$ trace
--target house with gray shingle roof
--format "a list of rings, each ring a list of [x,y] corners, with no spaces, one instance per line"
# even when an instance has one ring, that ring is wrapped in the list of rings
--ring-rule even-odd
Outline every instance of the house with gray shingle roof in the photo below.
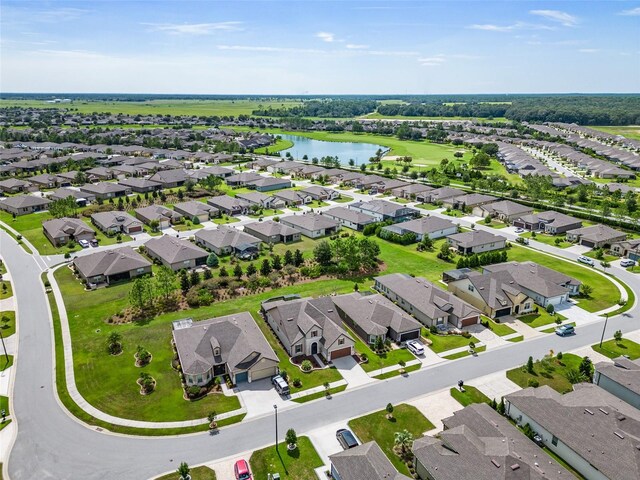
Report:
[[[225,178],[225,182],[230,186],[235,187],[241,187],[246,185],[252,182],[259,180],[264,177],[254,172],[242,172],[235,174],[231,175]]]
[[[373,216],[378,222],[387,221],[393,221],[394,223],[406,221],[421,216],[418,210],[384,200],[374,199],[375,200],[355,202],[349,205],[348,208],[355,211]]]
[[[284,203],[276,198],[259,192],[249,192],[245,193],[238,193],[235,197],[248,202],[250,205],[254,205],[263,209],[278,208],[284,206]],[[257,207],[253,207],[254,209]]]
[[[448,198],[443,200],[443,206],[464,211],[470,211],[474,208],[480,206],[496,201],[498,198],[490,195],[475,193],[462,195]]]
[[[147,255],[153,259],[158,261],[175,271],[194,268],[205,264],[208,256],[208,252],[187,240],[173,237],[166,235],[150,239],[144,244]]]
[[[425,235],[434,240],[458,233],[458,226],[449,220],[433,216],[424,217],[383,227],[381,230],[401,235],[408,233],[412,233],[416,235],[416,241],[421,241]]]
[[[636,261],[640,260],[640,239],[629,239],[621,241],[611,244],[611,252],[616,255],[623,256]]]
[[[581,245],[593,248],[603,248],[625,240],[627,236],[624,232],[616,230],[608,226],[600,224],[567,231],[566,236],[567,240],[571,242],[575,242]]]
[[[261,178],[247,183],[247,187],[254,189],[259,192],[264,192],[278,190],[288,188],[292,185],[290,179],[271,177],[266,177],[262,176]]]
[[[154,205],[156,204],[145,207],[135,209],[135,216],[140,220],[147,225],[150,225],[152,221],[157,221],[159,229],[169,228],[171,225],[183,222],[184,218],[181,214],[175,211],[161,205]]]
[[[533,213],[533,208],[508,200],[504,200],[485,204],[474,207],[472,211],[473,215],[485,218],[488,217],[497,218],[502,221],[507,222],[512,222],[518,218]]]
[[[330,209],[323,212],[323,216],[330,218],[338,222],[343,226],[358,231],[363,230],[365,226],[377,222],[376,218],[371,215],[347,208],[338,206]]]
[[[145,258],[130,247],[122,247],[116,249],[106,250],[76,257],[72,263],[75,271],[82,279],[88,283],[99,284],[103,283],[110,284],[118,281],[131,279],[135,277],[152,273],[152,263]]]
[[[10,178],[5,180],[0,181],[0,190],[4,193],[17,193],[25,191],[32,185],[30,182],[14,178]]]
[[[593,379],[593,383],[597,385],[613,395],[640,410],[640,360],[634,360],[624,357],[618,357],[613,360],[613,363],[609,361],[596,363]]]
[[[186,170],[179,168],[181,169],[176,169],[162,170],[158,171],[152,175],[149,179],[154,182],[161,184],[163,188],[173,188],[182,186],[189,178],[188,174]]]
[[[393,195],[398,198],[411,199],[411,200],[416,199],[419,194],[425,194],[435,189],[434,188],[423,184],[417,183],[411,183],[396,188],[391,191]]]
[[[473,230],[466,232],[460,233],[448,236],[447,240],[450,245],[457,250],[458,254],[466,255],[476,253],[481,253],[506,248],[506,238],[483,230]]]
[[[95,201],[95,195],[80,191],[80,190],[69,188],[60,188],[51,193],[48,198],[53,201],[63,199],[70,197],[74,198],[79,206],[84,206]]]
[[[278,375],[280,361],[249,312],[241,312],[235,314],[194,322],[190,318],[173,322],[173,340],[187,386],[197,385],[202,386],[209,384],[216,378],[228,374],[234,384],[253,381]]]
[[[105,200],[126,196],[131,193],[131,189],[127,186],[109,182],[101,182],[94,184],[86,184],[79,187],[82,192],[94,195],[96,199]]]
[[[305,356],[320,354],[328,361],[353,354],[355,342],[343,327],[342,322],[334,303],[332,297],[318,297],[320,298],[286,299],[279,298],[265,301],[261,305],[261,313],[276,335],[290,356]]]
[[[394,465],[393,465],[375,441],[372,441],[330,456],[331,466],[331,478],[338,480],[410,480],[410,478],[398,472]]]
[[[8,197],[0,200],[0,209],[6,211],[11,214],[18,216],[46,210],[51,201],[46,198],[34,195],[17,195],[19,196]]]
[[[307,213],[302,215],[294,215],[281,218],[281,223],[296,229],[300,231],[304,235],[310,238],[317,238],[332,234],[338,231],[341,225],[336,221],[324,215],[313,213]]]
[[[261,240],[248,233],[242,231],[231,226],[222,225],[215,229],[202,229],[197,231],[194,236],[196,244],[208,249],[219,255],[223,255],[234,254],[240,256],[254,256],[258,254]]]
[[[227,195],[222,195],[209,198],[206,203],[216,208],[222,213],[233,216],[234,215],[246,215],[249,211],[250,203],[239,198],[235,198]]]
[[[304,194],[309,195],[315,200],[322,201],[328,200],[332,200],[336,199],[340,197],[340,192],[329,188],[313,185],[300,191],[304,193]]]
[[[99,212],[91,215],[91,219],[92,223],[107,235],[114,235],[120,233],[132,234],[144,232],[143,223],[126,212],[116,211],[109,211],[107,212]]]
[[[133,177],[129,177],[118,181],[118,184],[128,188],[133,192],[140,193],[145,193],[149,192],[158,191],[162,189],[162,185],[160,183],[149,180],[149,179]]]
[[[313,197],[298,190],[282,190],[277,192],[273,196],[283,201],[286,206],[299,205],[304,205],[313,202]]]
[[[201,222],[207,221],[212,218],[220,216],[220,210],[217,208],[209,204],[197,201],[188,201],[186,202],[178,203],[173,206],[174,210],[192,221],[196,218]]]
[[[517,218],[513,222],[513,226],[525,229],[531,231],[543,231],[548,234],[555,235],[567,232],[569,230],[578,229],[582,227],[582,221],[578,219],[553,210],[538,213],[534,213]]]
[[[62,217],[64,218],[53,219],[43,222],[42,226],[44,234],[55,247],[63,246],[70,241],[76,241],[85,240],[89,241],[95,238],[95,231],[88,226],[82,219]]]
[[[251,223],[244,226],[244,232],[249,234],[267,243],[273,244],[282,243],[290,243],[298,241],[301,239],[301,233],[296,229],[272,220]]]

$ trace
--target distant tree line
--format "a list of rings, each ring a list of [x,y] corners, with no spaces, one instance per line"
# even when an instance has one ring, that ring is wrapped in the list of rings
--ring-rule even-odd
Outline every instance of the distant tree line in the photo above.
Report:
[[[271,107],[253,110],[252,114],[258,116],[281,117],[317,117],[340,118],[346,118],[359,116],[374,112],[378,104],[374,101],[370,100],[358,100],[354,99],[344,100],[337,99],[333,100],[314,100],[302,103],[302,105],[290,108],[273,108]]]

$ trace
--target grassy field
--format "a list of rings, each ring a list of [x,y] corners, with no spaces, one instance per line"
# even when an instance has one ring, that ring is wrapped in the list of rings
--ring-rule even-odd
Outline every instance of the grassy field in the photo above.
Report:
[[[8,322],[3,322],[5,321],[0,322],[0,331],[5,339],[6,338],[14,334],[16,326],[15,315],[15,311],[4,311],[0,313],[0,319],[4,320],[5,318],[9,320]]]
[[[453,398],[464,407],[476,403],[488,403],[492,400],[485,395],[476,388],[472,386],[465,385],[462,393],[458,388],[454,387],[450,389],[450,393]]]
[[[394,451],[394,441],[395,433],[407,429],[415,439],[422,437],[425,432],[433,429],[434,425],[413,406],[405,404],[394,406],[393,416],[390,420],[386,418],[387,412],[383,410],[349,421],[348,425],[358,438],[364,443],[375,440],[400,473],[409,475],[409,471],[406,465]]]
[[[249,460],[252,475],[254,479],[267,479],[268,473],[279,473],[281,479],[298,480],[307,480],[315,478],[315,474],[314,469],[322,466],[323,462],[308,437],[298,437],[298,448],[292,451],[288,451],[287,446],[284,442],[278,444],[279,448],[277,453],[275,446],[270,446],[260,450],[254,451]]]
[[[592,346],[593,350],[606,356],[611,359],[619,357],[624,355],[629,357],[632,361],[640,357],[640,344],[624,338],[619,342],[617,342],[613,339],[603,342],[602,347],[597,344]]]
[[[209,468],[204,466],[192,468],[191,467],[190,472],[191,480],[216,480],[216,475],[214,471]],[[181,476],[176,472],[172,473],[158,477],[154,480],[180,480]]]
[[[582,358],[572,354],[564,354],[561,361],[554,357],[549,361],[548,369],[544,367],[540,360],[534,362],[533,374],[527,373],[525,366],[515,368],[506,372],[507,378],[523,388],[529,387],[529,380],[536,381],[541,385],[547,385],[561,393],[565,393],[572,390],[572,385],[567,378],[566,375],[569,370],[577,370]]]
[[[132,101],[86,101],[82,100],[64,104],[50,104],[37,100],[17,100],[1,99],[0,108],[4,108],[17,106],[39,108],[55,108],[59,109],[72,108],[81,113],[105,113],[139,115],[231,116],[251,115],[251,112],[259,107],[288,108],[300,105],[299,101],[285,99],[275,101],[266,99],[262,100],[181,100],[177,99],[165,100],[154,100],[138,102]]]
[[[632,125],[628,126],[600,126],[590,127],[597,130],[615,135],[621,135],[627,138],[631,139],[640,140],[640,126],[636,125]]]
[[[275,144],[271,145],[267,147],[262,147],[254,150],[254,153],[259,154],[272,154],[280,152],[288,149],[292,147],[294,143],[288,140],[281,139],[277,139]]]

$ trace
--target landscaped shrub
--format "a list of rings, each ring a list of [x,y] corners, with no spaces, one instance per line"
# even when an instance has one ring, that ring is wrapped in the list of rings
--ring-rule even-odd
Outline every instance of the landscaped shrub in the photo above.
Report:
[[[299,378],[295,378],[292,383],[294,387],[299,388],[302,386],[302,383],[300,379]]]
[[[538,380],[531,378],[528,381],[528,386],[531,387],[537,388],[539,385],[539,384]]]
[[[301,368],[303,372],[307,372],[311,371],[313,367],[312,363],[308,360],[304,360],[301,364]]]

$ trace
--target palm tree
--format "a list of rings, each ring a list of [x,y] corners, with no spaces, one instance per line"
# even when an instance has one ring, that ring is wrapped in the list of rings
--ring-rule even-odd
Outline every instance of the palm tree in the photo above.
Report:
[[[407,429],[403,429],[405,430],[399,432],[395,432],[394,440],[394,444],[401,447],[402,454],[406,453],[407,449],[410,448],[413,442],[413,436]]]
[[[180,475],[181,480],[186,480],[190,478],[190,469],[187,463],[182,461],[180,465],[176,472]]]

